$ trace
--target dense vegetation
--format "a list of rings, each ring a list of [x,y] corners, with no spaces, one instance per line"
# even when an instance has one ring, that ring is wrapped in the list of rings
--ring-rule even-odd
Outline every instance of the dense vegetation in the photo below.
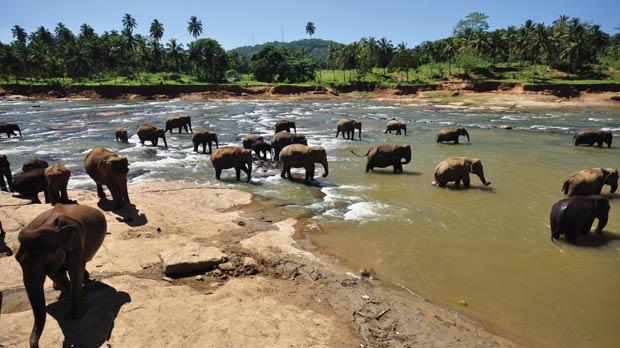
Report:
[[[310,39],[240,48],[226,52],[215,39],[199,38],[203,31],[202,22],[193,16],[187,23],[188,34],[195,39],[185,47],[174,39],[162,44],[164,25],[156,19],[150,24],[148,36],[133,33],[138,23],[127,13],[122,19],[122,30],[98,34],[87,24],[82,25],[77,34],[59,22],[53,31],[41,26],[30,34],[16,24],[12,29],[14,40],[7,44],[0,43],[0,81],[22,83],[158,84],[231,82],[244,83],[260,83],[264,82],[350,84],[373,82],[383,84],[431,83],[453,79],[514,81],[535,83],[571,80],[620,81],[620,34],[610,35],[602,31],[599,26],[579,19],[562,16],[549,25],[528,20],[522,25],[489,31],[486,14],[472,13],[456,24],[452,37],[434,41],[426,41],[412,48],[402,43],[395,45],[388,39],[363,38],[347,45],[312,38],[316,31],[315,23],[308,22],[305,27]]]

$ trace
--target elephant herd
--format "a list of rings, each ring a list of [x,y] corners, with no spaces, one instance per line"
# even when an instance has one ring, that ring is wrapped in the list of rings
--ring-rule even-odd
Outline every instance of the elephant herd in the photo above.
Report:
[[[72,203],[67,194],[67,186],[71,173],[63,164],[51,164],[36,158],[25,162],[20,173],[13,176],[6,156],[0,154],[0,188],[4,191],[12,191],[39,204],[38,194],[43,191],[46,203],[51,203],[54,207],[38,216],[20,231],[18,238],[20,245],[16,258],[22,268],[24,283],[34,316],[34,323],[29,342],[31,347],[37,347],[46,320],[45,299],[43,288],[45,277],[49,277],[69,300],[69,318],[78,318],[82,313],[83,287],[89,283],[89,275],[84,265],[92,259],[104,240],[107,230],[106,219],[98,209]],[[323,178],[329,174],[326,150],[321,146],[309,146],[306,136],[297,133],[295,121],[277,121],[274,134],[268,142],[263,135],[251,134],[242,138],[242,146],[228,146],[220,148],[216,134],[203,129],[192,131],[190,117],[177,117],[167,119],[164,130],[148,124],[139,126],[137,133],[141,143],[149,140],[156,147],[160,138],[167,148],[165,133],[175,130],[191,132],[195,153],[202,144],[202,153],[208,145],[216,177],[219,181],[223,169],[235,169],[237,182],[243,170],[250,182],[253,162],[252,151],[261,160],[267,160],[267,152],[273,161],[281,162],[281,178],[291,178],[291,168],[305,168],[305,183],[313,180],[317,162],[324,168]],[[567,197],[554,204],[550,213],[551,241],[564,234],[569,242],[574,242],[578,236],[589,232],[595,219],[599,219],[596,231],[600,233],[608,221],[610,206],[608,199],[600,195],[604,185],[609,185],[611,194],[617,191],[619,177],[618,170],[611,168],[591,168],[572,173],[564,182],[561,190]],[[102,200],[106,200],[105,186],[111,194],[114,209],[121,209],[131,204],[127,189],[128,159],[99,146],[85,156],[83,168],[96,184],[98,197]],[[484,185],[488,185],[480,159],[463,157],[451,157],[439,163],[435,169],[434,178],[437,185],[443,187],[452,182],[470,188],[470,174],[476,174]],[[412,161],[411,145],[383,144],[371,147],[363,156],[351,151],[357,157],[367,157],[366,171],[392,166],[395,173],[403,172],[403,166]],[[576,145],[612,145],[611,131],[587,129],[576,133],[573,139]],[[362,122],[347,118],[338,122],[336,136],[354,140],[356,130],[361,141]],[[437,143],[449,142],[458,145],[460,135],[470,140],[468,132],[463,128],[445,128],[436,133]],[[407,126],[402,121],[390,119],[384,133],[406,134]],[[21,134],[19,125],[0,123],[0,132],[12,136],[17,130]],[[128,142],[127,130],[119,127],[114,134],[117,141]],[[2,245],[4,232],[0,221],[0,245]],[[212,142],[217,147],[212,152]]]

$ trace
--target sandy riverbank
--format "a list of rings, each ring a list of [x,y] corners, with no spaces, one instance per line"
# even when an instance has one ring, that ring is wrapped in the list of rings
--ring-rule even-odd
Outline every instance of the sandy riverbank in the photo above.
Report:
[[[163,346],[237,347],[250,346],[283,347],[388,347],[428,346],[439,347],[463,346],[470,347],[511,346],[515,344],[454,313],[417,298],[382,288],[380,281],[357,277],[347,273],[328,259],[303,249],[292,237],[302,223],[281,213],[278,202],[264,200],[239,191],[173,182],[140,183],[130,187],[130,195],[137,208],[115,212],[106,212],[109,234],[96,257],[86,267],[101,284],[88,292],[86,314],[78,321],[65,321],[66,302],[57,300],[58,293],[46,282],[48,317],[41,344],[49,347],[62,345],[142,347]],[[0,257],[0,290],[5,295],[0,321],[0,346],[25,346],[32,323],[30,308],[21,283],[21,270],[13,257]],[[200,281],[193,276],[169,281],[163,279],[160,252],[189,244],[217,247],[228,255],[233,268],[208,272]],[[30,205],[5,193],[0,193],[0,218],[7,233],[7,243],[15,252],[18,245],[16,238],[19,230],[38,214],[51,207],[47,205]],[[69,197],[89,206],[97,206],[96,192],[72,189]]]

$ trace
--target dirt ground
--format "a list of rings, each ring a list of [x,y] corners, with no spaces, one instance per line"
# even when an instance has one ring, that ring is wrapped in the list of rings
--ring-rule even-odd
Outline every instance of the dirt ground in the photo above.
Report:
[[[130,197],[136,206],[113,212],[108,210],[109,202],[98,202],[95,191],[71,190],[68,195],[82,204],[103,208],[108,222],[108,235],[97,255],[86,267],[97,283],[86,291],[86,312],[80,320],[65,319],[67,304],[52,287],[51,281],[46,281],[47,321],[41,340],[41,347],[73,346],[78,347],[411,347],[511,347],[515,344],[460,316],[421,299],[382,288],[377,281],[345,272],[329,262],[302,248],[293,237],[306,222],[287,216],[283,202],[269,201],[239,191],[175,182],[151,182],[130,186]],[[21,270],[14,257],[0,257],[0,290],[4,296],[0,319],[0,347],[21,347],[26,346],[33,319],[21,280]],[[233,267],[225,270],[217,269],[198,276],[194,275],[176,279],[164,278],[159,252],[189,244],[219,247],[227,256]],[[7,234],[5,243],[16,253],[18,232],[36,216],[51,206],[29,203],[0,191],[0,219]]]

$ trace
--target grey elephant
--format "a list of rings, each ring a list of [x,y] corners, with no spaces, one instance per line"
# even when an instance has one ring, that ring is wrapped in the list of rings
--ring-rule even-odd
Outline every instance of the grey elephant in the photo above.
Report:
[[[199,145],[202,145],[202,153],[205,154],[207,145],[209,149],[209,154],[212,154],[212,144],[215,143],[216,148],[220,148],[219,147],[218,137],[216,133],[210,132],[204,129],[200,129],[192,134],[192,140],[194,148],[194,152],[198,152]]]
[[[321,146],[315,146],[311,147],[301,144],[292,144],[283,148],[280,154],[280,160],[282,164],[281,178],[286,178],[287,174],[289,179],[292,178],[291,172],[291,168],[305,168],[305,182],[308,183],[314,179],[315,169],[315,163],[320,163],[324,168],[324,172],[323,177],[328,177],[329,170],[325,148]]]
[[[9,139],[12,136],[18,136],[15,132],[16,130],[19,134],[20,139],[22,136],[21,130],[19,126],[19,125],[12,123],[0,123],[0,133],[5,133]]]
[[[296,134],[296,126],[295,122],[286,120],[280,120],[276,122],[275,127],[275,133],[281,132],[283,131],[290,132],[292,128]]]
[[[149,124],[141,125],[138,129],[137,134],[139,138],[141,144],[144,145],[145,141],[150,141],[153,146],[157,146],[159,138],[162,139],[166,148],[168,148],[165,134],[165,130],[154,126]]]
[[[392,165],[394,173],[401,172],[403,171],[402,166],[410,163],[412,156],[411,146],[407,144],[398,145],[394,144],[383,144],[381,145],[375,146],[369,149],[365,155],[359,155],[352,151],[351,151],[355,156],[362,157],[368,157],[366,167],[366,172],[368,172],[376,167],[381,168],[385,168]]]
[[[491,185],[491,182],[487,182],[484,175],[483,167],[479,159],[463,157],[453,157],[440,162],[435,169],[434,177],[438,186],[445,187],[448,182],[454,182],[458,186],[462,180],[465,189],[470,187],[470,179],[469,174],[472,173],[477,175],[485,186]]]
[[[258,159],[266,161],[267,159],[267,153],[270,153],[272,160],[274,157],[273,152],[273,148],[270,142],[264,140],[263,136],[255,134],[249,134],[243,138],[242,142],[245,149],[252,149],[256,155]]]
[[[442,129],[437,132],[437,137],[436,139],[437,143],[451,142],[454,144],[459,144],[459,137],[463,135],[467,137],[468,142],[470,142],[470,138],[468,133],[465,128],[459,127],[461,128],[446,128]]]
[[[602,147],[605,142],[608,148],[610,148],[612,144],[613,133],[609,130],[599,129],[582,129],[575,133],[573,137],[574,145],[576,146],[581,145],[585,145],[592,146],[596,143],[598,147]]]
[[[252,159],[251,150],[236,146],[228,146],[230,147],[225,147],[215,150],[211,157],[211,161],[214,167],[216,175],[216,179],[220,180],[222,170],[227,169],[234,168],[236,172],[236,178],[238,182],[240,179],[240,172],[243,171],[247,174],[247,182],[250,182],[252,169]]]
[[[396,131],[397,136],[402,134],[401,130],[404,131],[404,135],[407,135],[407,128],[406,124],[396,119],[391,119],[387,124],[386,129],[384,133],[388,133],[392,134],[392,131]]]
[[[172,133],[173,129],[178,128],[178,133],[182,133],[182,129],[184,129],[186,133],[193,132],[191,124],[191,116],[182,116],[180,117],[171,117],[166,120],[165,125],[165,132],[171,131],[169,132]]]
[[[344,139],[346,132],[346,138],[350,140],[354,140],[354,135],[356,128],[359,133],[359,141],[361,138],[362,122],[352,119],[348,118],[344,118],[339,121],[337,127],[336,139],[341,132]]]
[[[301,134],[294,134],[286,132],[280,132],[272,137],[271,144],[273,148],[274,152],[274,160],[278,162],[280,151],[286,146],[292,144],[300,144],[307,145],[308,143],[305,135]]]
[[[119,142],[127,143],[128,141],[128,133],[126,128],[118,127],[115,132],[115,137],[116,141],[121,141]]]
[[[557,201],[552,207],[550,215],[551,240],[558,239],[563,233],[569,242],[575,242],[580,234],[584,235],[589,233],[595,219],[598,219],[598,224],[596,230],[597,233],[602,233],[603,229],[606,225],[608,220],[610,205],[608,199],[600,196],[574,196]]]
[[[44,174],[49,188],[47,188],[51,204],[54,205],[58,203],[68,204],[73,203],[75,202],[68,199],[67,186],[71,175],[71,171],[61,164],[53,164],[45,169]]]
[[[22,166],[22,172],[26,172],[30,171],[34,169],[44,169],[48,167],[49,166],[48,162],[37,157],[34,158],[26,161],[25,161]]]
[[[561,190],[568,196],[580,195],[584,196],[601,194],[602,189],[604,185],[608,185],[611,187],[610,192],[615,193],[618,187],[619,173],[617,169],[609,168],[590,168],[572,173],[565,181]]]

